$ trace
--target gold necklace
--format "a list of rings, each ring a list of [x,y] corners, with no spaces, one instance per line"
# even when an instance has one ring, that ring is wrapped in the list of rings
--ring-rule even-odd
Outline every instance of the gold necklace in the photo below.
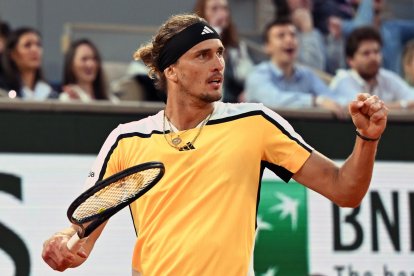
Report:
[[[189,145],[193,146],[195,142],[201,133],[201,132],[203,128],[207,123],[210,119],[214,111],[214,108],[213,110],[206,119],[204,119],[197,133],[191,142],[187,143],[184,147],[179,147],[182,141],[179,134],[178,133],[176,138],[172,138],[172,133],[175,133],[169,120],[164,111],[163,122],[163,135],[167,143],[172,147],[178,150],[182,150],[184,148],[189,148]],[[171,143],[167,138],[165,126],[165,124],[166,119],[170,129],[170,135]],[[191,129],[187,129],[182,133],[180,134],[182,135]]]
[[[169,119],[164,113],[165,118],[169,126],[170,130],[169,135],[170,135],[170,139],[173,145],[178,146],[180,143],[181,145],[182,140],[180,136],[180,135],[184,135],[189,129],[186,130],[180,134],[173,131],[173,128]],[[178,136],[173,138],[173,134],[175,134]]]

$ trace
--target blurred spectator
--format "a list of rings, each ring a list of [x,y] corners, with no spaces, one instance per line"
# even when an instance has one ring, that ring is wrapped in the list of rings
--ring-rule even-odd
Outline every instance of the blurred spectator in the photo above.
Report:
[[[389,19],[381,23],[381,34],[384,41],[383,49],[384,61],[384,67],[397,73],[398,74],[402,75],[402,68],[401,59],[404,46],[409,40],[414,38],[414,20],[409,20]]]
[[[379,10],[382,6],[380,4],[383,0],[309,0],[312,14],[314,21],[315,27],[321,31],[325,35],[326,58],[326,71],[331,74],[335,74],[337,69],[341,68],[345,68],[346,64],[344,53],[344,41],[351,31],[356,27],[373,24],[375,20],[375,10]]]
[[[296,108],[317,106],[332,111],[339,117],[343,117],[345,113],[343,109],[335,102],[334,95],[322,80],[317,77],[311,70],[303,66],[295,64],[298,50],[298,44],[295,27],[290,20],[279,18],[267,25],[264,34],[265,46],[265,50],[270,56],[270,60],[263,62],[256,66],[252,73],[248,77],[246,85],[246,100],[254,102],[261,102],[270,107],[292,107]]]
[[[118,79],[111,82],[111,89],[118,99],[122,101],[142,101],[159,102],[161,101],[166,102],[166,92],[159,89],[155,86],[154,80],[149,77],[149,68],[140,60],[134,60],[127,66],[126,74],[122,77]]]
[[[2,71],[1,57],[3,52],[6,45],[6,42],[10,32],[10,28],[7,22],[1,21],[0,19],[0,81],[1,79]],[[8,95],[8,91],[4,90],[5,89],[0,88],[0,97],[7,97]]]
[[[326,63],[326,52],[324,38],[320,31],[314,27],[311,11],[311,2],[304,0],[274,0],[274,4],[276,5],[276,18],[284,18],[289,17],[296,27],[298,32],[297,34],[300,50],[298,54],[298,62],[300,63],[322,71],[326,71],[327,64]]]
[[[365,92],[373,95],[377,95],[386,103],[389,108],[409,108],[414,107],[414,91],[395,73],[385,69],[381,69],[382,56],[381,52],[382,40],[379,32],[374,27],[361,27],[353,31],[349,36],[345,46],[347,60],[351,69],[347,70],[340,70],[331,83],[331,87],[337,95],[341,104],[346,105],[355,98],[358,93]]]
[[[28,27],[21,27],[10,33],[2,57],[2,63],[3,73],[0,80],[0,87],[9,92],[9,98],[19,97],[24,99],[43,100],[50,98],[57,98],[58,94],[52,88],[44,79],[41,68],[42,64],[42,57],[43,51],[40,33],[35,29]]]
[[[226,65],[224,74],[223,95],[223,102],[238,102],[243,99],[239,98],[243,95],[245,79],[253,67],[254,65],[248,53],[247,46],[239,37],[235,25],[232,20],[227,0],[197,0],[195,5],[194,12],[201,17],[205,18],[207,21],[221,36],[223,44],[226,49],[225,54],[225,59]]]
[[[379,28],[383,41],[383,45],[382,49],[383,55],[383,66],[387,69],[402,75],[401,57],[404,46],[407,41],[414,38],[414,20],[388,19],[384,21],[385,4],[385,0],[313,0],[313,17],[316,25],[322,32],[326,33],[330,43],[340,40],[345,39],[355,28],[369,25]],[[336,55],[329,55],[327,64],[330,66],[335,63],[335,59],[329,59],[330,56],[334,57]],[[333,69],[328,69],[329,73]]]
[[[84,102],[88,102],[94,100],[107,100],[111,99],[109,95],[105,75],[102,66],[101,58],[98,50],[94,44],[90,40],[84,39],[80,39],[72,42],[65,55],[63,75],[63,91],[60,95],[60,100],[67,101],[72,100],[76,100]]]
[[[403,69],[404,77],[408,84],[412,87],[414,87],[414,40],[410,40],[405,46],[403,53],[402,61],[403,65]]]
[[[0,19],[0,57],[3,52],[6,45],[6,42],[11,30],[7,22],[1,21]]]
[[[315,26],[325,34],[330,35],[336,38],[339,38],[343,36],[346,38],[355,28],[367,25],[375,24],[375,15],[380,13],[383,5],[383,0],[312,0],[312,11],[315,22]]]

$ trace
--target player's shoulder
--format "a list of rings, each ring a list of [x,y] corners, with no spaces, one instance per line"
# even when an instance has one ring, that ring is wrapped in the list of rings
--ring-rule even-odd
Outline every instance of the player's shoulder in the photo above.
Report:
[[[235,119],[240,119],[249,117],[254,116],[261,116],[265,118],[269,117],[279,118],[280,116],[274,111],[270,109],[261,103],[229,103],[217,102],[215,105],[215,110],[211,120],[223,120],[225,121]]]
[[[263,111],[264,107],[264,105],[260,103],[230,103],[216,102],[215,104],[215,108],[212,119],[219,119],[229,117],[259,113]]]
[[[292,127],[287,120],[275,111],[267,107],[261,103],[224,103],[220,102],[215,104],[215,112],[213,115],[212,120],[216,120],[217,123],[225,122],[248,118],[253,119],[248,123],[259,124],[266,123],[263,125],[269,126],[273,125],[290,133],[295,133]]]
[[[139,120],[129,122],[121,124],[118,125],[116,129],[119,135],[133,133],[145,134],[148,135],[154,132],[158,132],[162,131],[162,129],[163,111],[159,111],[157,114],[146,117]]]

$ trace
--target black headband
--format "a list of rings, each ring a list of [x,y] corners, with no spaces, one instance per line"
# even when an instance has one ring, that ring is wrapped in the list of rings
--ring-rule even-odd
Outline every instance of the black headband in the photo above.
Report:
[[[220,35],[210,26],[204,22],[198,22],[194,24],[187,27],[183,30],[174,36],[166,43],[164,47],[161,51],[157,63],[158,69],[162,72],[169,66],[174,63],[186,52],[194,46],[199,43],[205,40],[210,39],[220,39]]]

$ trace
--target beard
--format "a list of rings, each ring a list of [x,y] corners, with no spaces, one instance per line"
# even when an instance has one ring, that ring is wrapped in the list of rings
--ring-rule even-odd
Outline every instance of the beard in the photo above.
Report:
[[[201,87],[204,85],[208,86],[208,81],[214,79],[215,75],[210,76],[206,81],[200,81],[202,80],[195,81],[189,77],[182,75],[182,80],[178,84],[179,89],[183,95],[186,95],[186,97],[190,97],[204,103],[209,104],[218,101],[222,98],[223,88],[223,82],[220,87],[216,89],[212,89],[211,87]],[[220,73],[216,73],[216,75],[218,74]]]
[[[212,94],[206,93],[202,93],[199,98],[201,100],[206,103],[212,103],[221,100],[222,96],[222,93]]]
[[[368,81],[374,79],[377,75],[379,71],[380,67],[379,65],[372,65],[368,66],[367,70],[361,70],[358,72],[361,77],[362,78],[366,81]]]
[[[187,98],[188,96],[194,99],[197,99],[202,102],[206,104],[208,104],[221,100],[222,96],[222,89],[224,88],[220,88],[219,90],[213,92],[213,91],[207,92],[209,91],[204,91],[200,93],[197,93],[197,94],[187,88],[183,86],[182,85],[180,90],[181,90],[184,96],[185,94]]]

